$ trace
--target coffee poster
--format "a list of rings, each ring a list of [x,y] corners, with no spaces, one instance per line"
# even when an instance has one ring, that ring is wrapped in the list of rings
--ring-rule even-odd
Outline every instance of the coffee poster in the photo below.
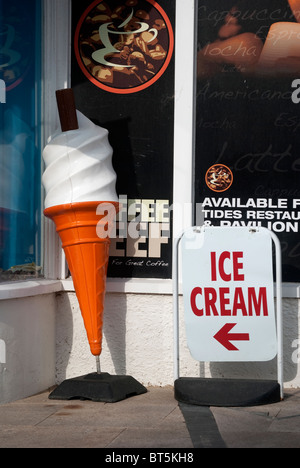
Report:
[[[300,2],[296,0],[240,0],[198,0],[196,122],[195,185],[195,219],[198,224],[229,226],[267,227],[277,235],[281,243],[283,260],[283,282],[300,282],[300,155],[299,151],[300,145]]]
[[[77,108],[91,120],[109,131],[109,140],[113,150],[113,165],[117,175],[117,191],[122,208],[117,217],[115,229],[111,239],[110,260],[108,271],[109,277],[171,278],[172,241],[171,212],[173,185],[174,75],[174,36],[175,2],[170,0],[157,2],[153,0],[116,0],[72,1],[72,84]]]

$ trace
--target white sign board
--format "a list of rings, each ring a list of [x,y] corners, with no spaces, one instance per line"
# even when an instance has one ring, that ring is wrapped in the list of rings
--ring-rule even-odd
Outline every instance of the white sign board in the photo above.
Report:
[[[266,228],[256,231],[243,228],[230,228],[206,227],[199,231],[192,228],[186,231],[182,238],[182,278],[187,342],[192,356],[199,361],[227,362],[232,361],[269,361],[277,355],[277,342],[275,317],[272,248],[272,240]]]

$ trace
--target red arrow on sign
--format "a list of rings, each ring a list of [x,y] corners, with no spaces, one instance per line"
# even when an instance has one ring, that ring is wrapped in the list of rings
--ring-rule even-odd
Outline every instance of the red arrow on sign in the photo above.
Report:
[[[231,351],[238,351],[238,347],[237,349],[231,342],[232,341],[248,341],[251,339],[250,338],[249,334],[243,333],[245,334],[239,333],[229,333],[236,325],[236,323],[231,323],[233,324],[228,323],[223,326],[214,337],[218,342],[228,350]]]

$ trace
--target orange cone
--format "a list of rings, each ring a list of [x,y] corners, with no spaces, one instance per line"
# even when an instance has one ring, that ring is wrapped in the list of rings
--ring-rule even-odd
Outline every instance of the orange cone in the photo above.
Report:
[[[60,237],[72,277],[75,290],[79,303],[90,347],[91,353],[95,356],[101,355],[102,345],[103,315],[106,286],[107,269],[109,256],[110,236],[113,225],[113,220],[119,209],[119,204],[115,202],[79,202],[50,207],[44,210],[45,216],[53,220],[56,226],[56,230]],[[104,236],[99,238],[98,234]]]

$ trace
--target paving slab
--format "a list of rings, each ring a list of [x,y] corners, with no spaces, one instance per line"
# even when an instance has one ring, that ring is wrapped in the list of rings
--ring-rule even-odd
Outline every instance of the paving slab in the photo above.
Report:
[[[289,389],[285,391],[285,397],[283,401],[268,405],[238,408],[227,408],[213,407],[211,410],[226,446],[229,448],[300,448],[300,393],[299,389]]]
[[[54,426],[46,427],[31,427],[27,426],[9,427],[5,426],[1,427],[0,448],[102,448],[107,447],[109,443],[117,437],[125,429],[97,428],[70,426],[68,430],[64,426],[52,428]]]
[[[204,448],[300,448],[300,389],[287,390],[284,401],[269,405],[242,408],[204,407],[178,403],[174,396],[174,387],[150,387],[146,394],[138,395],[116,403],[108,403],[76,400],[68,401],[48,400],[50,390],[25,399],[0,406],[0,448],[100,448],[117,453],[117,449],[184,450],[188,453]]]

